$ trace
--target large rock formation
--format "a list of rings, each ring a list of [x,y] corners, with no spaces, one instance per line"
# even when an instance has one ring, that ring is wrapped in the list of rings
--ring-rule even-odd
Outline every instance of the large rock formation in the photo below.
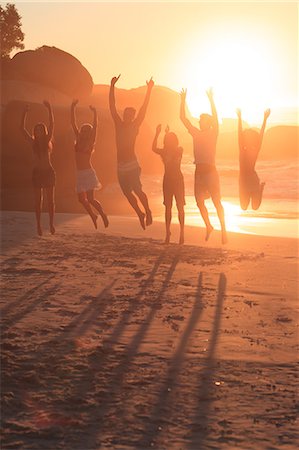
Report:
[[[3,64],[2,71],[2,79],[11,80],[20,80],[51,88],[71,97],[85,97],[91,94],[93,86],[93,81],[91,76],[85,67],[73,56],[55,47],[43,46],[35,50],[30,50],[18,53],[10,60]]]

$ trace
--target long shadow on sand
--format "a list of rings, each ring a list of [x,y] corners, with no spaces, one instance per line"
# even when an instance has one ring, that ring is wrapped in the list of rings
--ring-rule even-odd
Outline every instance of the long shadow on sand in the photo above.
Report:
[[[198,405],[197,412],[192,422],[191,431],[189,441],[187,448],[191,450],[207,448],[205,446],[205,442],[209,435],[208,426],[209,418],[209,414],[215,394],[215,384],[213,384],[213,379],[216,367],[215,351],[216,351],[221,320],[221,314],[225,296],[227,279],[225,275],[222,272],[219,277],[217,303],[213,323],[213,328],[206,358],[201,364],[203,367],[199,375],[199,382],[197,392]]]
[[[98,448],[101,432],[105,422],[105,418],[113,404],[114,399],[120,394],[123,388],[124,379],[130,370],[131,365],[144,339],[152,321],[158,309],[160,309],[163,298],[171,280],[172,276],[179,261],[180,253],[180,249],[177,250],[167,271],[161,287],[151,304],[150,309],[139,328],[125,349],[120,359],[120,363],[113,368],[109,375],[109,384],[105,386],[105,392],[102,392],[101,400],[101,404],[91,411],[86,431],[82,435],[82,441],[77,437],[76,443],[73,444],[73,448],[79,449],[84,448],[89,449]],[[105,365],[105,359],[103,359],[102,349],[96,350],[90,358],[89,377],[85,378],[85,383],[78,382],[80,391],[75,393],[76,397],[86,398],[88,390],[92,388],[95,381],[94,376],[103,370]],[[128,310],[120,319],[111,335],[103,344],[104,348],[109,344],[109,352],[112,351],[111,346],[120,335],[120,331],[125,329],[125,319],[128,314]],[[164,250],[158,259],[149,277],[135,298],[140,300],[146,293],[146,288],[151,285],[153,278],[167,251]],[[129,313],[136,311],[136,303],[129,308]]]
[[[202,297],[202,273],[200,273],[198,280],[197,292],[195,297],[195,301],[186,326],[174,355],[170,361],[168,370],[163,384],[157,394],[157,402],[153,407],[150,417],[148,418],[147,425],[142,432],[142,439],[134,446],[136,449],[151,448],[154,444],[155,438],[158,432],[158,424],[162,423],[165,416],[166,407],[170,408],[171,402],[175,401],[173,394],[177,379],[183,364],[185,355],[190,339],[203,310]]]

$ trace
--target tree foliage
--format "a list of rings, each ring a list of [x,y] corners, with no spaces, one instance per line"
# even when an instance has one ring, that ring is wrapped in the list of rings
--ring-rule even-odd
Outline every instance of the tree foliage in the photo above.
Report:
[[[21,29],[21,17],[18,12],[14,4],[7,3],[5,7],[0,6],[0,26],[1,48],[1,58],[9,58],[10,54],[13,49],[23,49],[24,47],[23,43],[24,38],[24,34]]]

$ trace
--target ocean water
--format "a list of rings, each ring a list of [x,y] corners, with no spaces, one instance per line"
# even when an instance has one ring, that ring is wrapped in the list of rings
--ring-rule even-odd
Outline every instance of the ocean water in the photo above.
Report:
[[[220,178],[222,198],[225,213],[227,230],[241,233],[285,237],[299,237],[299,204],[298,200],[299,194],[299,165],[297,161],[258,162],[256,169],[260,180],[266,182],[262,203],[258,211],[250,210],[244,211],[240,208],[238,194],[238,166],[235,162],[221,161],[217,163]],[[198,225],[203,226],[203,222],[199,213],[193,194],[194,172],[194,164],[187,160],[181,165],[185,180],[186,202],[185,210],[186,218],[186,224],[194,226]],[[162,195],[162,176],[151,177],[143,176],[142,181],[145,189],[152,197],[157,199],[154,203],[154,207],[158,214],[157,220],[164,221],[164,211]],[[218,219],[213,205],[210,199],[206,201],[212,224],[216,229],[220,229]],[[173,209],[173,221],[177,223],[176,211]]]

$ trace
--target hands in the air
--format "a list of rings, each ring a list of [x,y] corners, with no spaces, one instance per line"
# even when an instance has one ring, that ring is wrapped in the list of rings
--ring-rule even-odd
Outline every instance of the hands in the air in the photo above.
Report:
[[[119,79],[121,75],[120,73],[117,78],[115,75],[111,80],[111,86],[114,86],[117,82]]]
[[[183,101],[187,100],[186,99],[187,89],[183,88],[182,89],[180,93],[181,99]]]
[[[240,120],[241,118],[241,109],[237,108],[236,111],[237,116]]]
[[[265,110],[264,114],[264,118],[267,119],[270,115],[271,111],[272,110],[269,109]]]
[[[152,89],[154,85],[154,82],[152,77],[151,76],[150,80],[146,81],[147,87],[150,89]]]
[[[161,124],[159,124],[156,128],[156,135],[159,135],[161,132],[161,127],[162,129]]]

